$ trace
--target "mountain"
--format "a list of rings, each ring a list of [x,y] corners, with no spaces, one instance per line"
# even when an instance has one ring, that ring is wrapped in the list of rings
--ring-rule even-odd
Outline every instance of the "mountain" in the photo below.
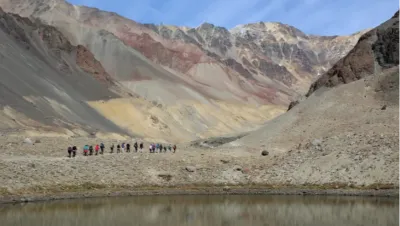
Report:
[[[271,103],[286,106],[294,96],[305,93],[308,87],[315,77],[329,69],[331,65],[341,58],[354,46],[362,32],[343,37],[335,36],[327,37],[307,35],[293,27],[278,23],[262,23],[237,26],[230,31],[224,28],[205,23],[196,28],[169,26],[137,23],[116,14],[82,6],[74,6],[62,0],[35,0],[21,1],[1,0],[0,5],[5,10],[25,16],[32,16],[60,29],[75,44],[80,44],[88,47],[111,75],[123,81],[133,91],[152,100],[160,99],[145,92],[143,86],[137,83],[152,80],[166,80],[175,83],[189,82],[212,98],[245,103],[251,102],[262,103]],[[138,51],[150,60],[147,64],[138,59]]]
[[[189,140],[224,134],[251,130],[268,120],[282,113],[288,104],[299,96],[305,94],[310,84],[334,63],[347,53],[365,31],[348,36],[321,36],[307,35],[292,26],[276,23],[263,23],[240,25],[230,30],[205,23],[196,28],[146,24],[141,24],[113,13],[82,6],[74,6],[62,0],[0,0],[0,6],[7,12],[15,13],[55,28],[74,46],[85,48],[83,52],[96,60],[95,65],[103,67],[101,72],[88,71],[95,78],[108,84],[108,90],[118,96],[87,101],[89,105],[102,115],[124,130],[144,137],[183,140]],[[71,106],[70,111],[75,111]]]
[[[362,36],[354,48],[350,51],[348,55],[336,63],[331,69],[312,84],[307,94],[309,95],[322,86],[331,87],[351,82],[372,74],[376,74],[399,65],[399,20],[398,22],[399,13],[397,12],[393,17],[375,29],[372,30]]]
[[[53,27],[15,15],[5,13],[0,9],[0,87],[0,106],[2,110],[0,114],[0,128],[2,132],[24,130],[28,127],[51,131],[58,127],[57,132],[65,132],[62,127],[80,134],[87,134],[99,130],[122,134],[128,133],[101,115],[86,103],[86,101],[94,101],[120,97],[119,95],[109,90],[108,86],[112,85],[108,74],[104,70],[101,65],[84,46],[74,46],[57,30]],[[27,126],[23,129],[21,125]]]
[[[231,148],[237,147],[241,149],[252,151],[266,149],[273,158],[266,159],[266,163],[277,161],[264,172],[260,172],[260,181],[282,184],[339,184],[361,186],[373,185],[379,187],[386,183],[398,188],[399,102],[399,11],[392,18],[363,35],[348,55],[341,59],[326,73],[319,78],[311,87],[307,98],[299,103],[287,112],[268,122],[256,131],[243,135],[238,139],[218,138],[222,140],[227,140],[223,146]]]

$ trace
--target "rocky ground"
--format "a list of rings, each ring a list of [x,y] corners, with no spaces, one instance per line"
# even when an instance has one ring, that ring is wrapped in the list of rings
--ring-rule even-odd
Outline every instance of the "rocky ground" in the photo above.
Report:
[[[169,193],[174,190],[179,193],[192,193],[201,190],[213,193],[223,192],[248,193],[250,188],[257,192],[299,193],[302,188],[311,193],[333,189],[333,193],[342,194],[398,194],[398,151],[394,145],[399,137],[382,137],[378,134],[371,133],[370,138],[372,145],[382,144],[374,150],[365,149],[362,153],[363,146],[356,142],[361,135],[348,134],[352,139],[340,137],[316,140],[284,153],[271,153],[261,154],[262,149],[248,148],[200,148],[187,145],[179,145],[176,153],[149,154],[147,150],[149,143],[145,143],[146,148],[143,153],[109,153],[109,147],[104,155],[84,157],[80,150],[76,158],[67,158],[66,146],[74,144],[81,148],[86,143],[92,144],[103,142],[108,146],[115,141],[84,138],[32,138],[32,143],[24,143],[25,137],[17,136],[0,136],[0,143],[0,189],[2,200],[10,200],[6,197],[33,197],[37,196],[50,197],[68,193],[68,197],[80,196],[83,192],[87,195],[110,195],[114,191],[140,193]],[[347,150],[326,150],[325,146],[338,140],[349,141]]]

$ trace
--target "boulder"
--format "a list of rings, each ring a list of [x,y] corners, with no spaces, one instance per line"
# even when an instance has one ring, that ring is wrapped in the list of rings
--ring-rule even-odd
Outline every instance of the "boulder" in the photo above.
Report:
[[[241,166],[236,165],[235,167],[234,165],[234,170],[237,171],[242,171],[243,170]]]
[[[266,156],[269,155],[269,152],[265,150],[264,149],[261,153],[262,156]]]
[[[27,144],[33,144],[32,140],[29,138],[25,138],[23,142]]]
[[[196,168],[193,166],[187,166],[185,167],[186,171],[191,172],[195,172]]]

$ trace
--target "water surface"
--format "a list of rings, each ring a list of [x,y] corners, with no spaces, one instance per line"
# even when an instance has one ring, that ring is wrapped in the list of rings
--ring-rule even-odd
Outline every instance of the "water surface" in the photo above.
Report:
[[[193,226],[201,225],[210,226],[299,226],[399,226],[399,198],[331,197],[243,195],[232,196],[211,195],[213,196],[153,196],[109,198],[60,201],[7,205],[0,205],[0,225],[5,226],[76,226],[80,225],[85,226],[153,225],[172,226],[188,225]]]

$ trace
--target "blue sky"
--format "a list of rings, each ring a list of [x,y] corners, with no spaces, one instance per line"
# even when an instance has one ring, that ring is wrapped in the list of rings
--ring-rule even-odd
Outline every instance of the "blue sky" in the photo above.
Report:
[[[363,29],[375,27],[391,17],[399,8],[399,2],[396,0],[66,0],[73,4],[91,6],[103,10],[115,12],[126,17],[142,23],[169,24],[184,26],[196,27],[205,21],[216,25],[225,27],[229,29],[239,24],[263,21],[266,22],[280,22],[294,26],[299,29],[308,34],[327,35],[344,35],[353,33]]]

